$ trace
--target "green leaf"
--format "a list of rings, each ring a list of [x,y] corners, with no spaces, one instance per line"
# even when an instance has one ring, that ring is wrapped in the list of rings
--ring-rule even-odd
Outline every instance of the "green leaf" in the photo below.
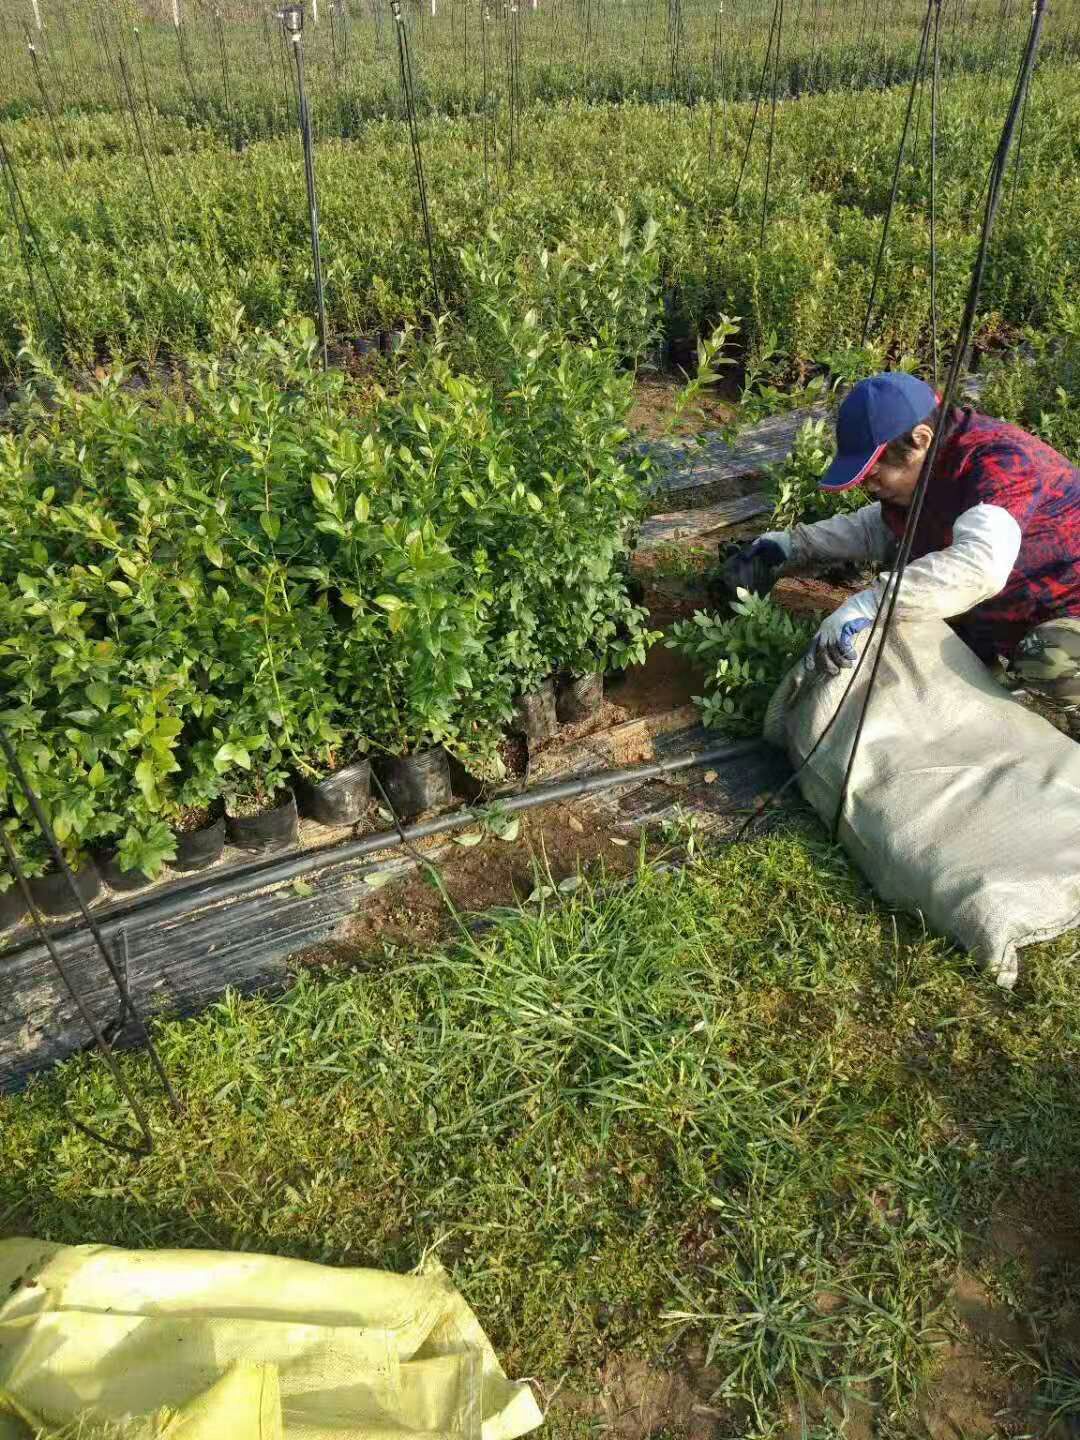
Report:
[[[389,594],[386,594],[375,597],[374,603],[382,609],[392,614],[401,609],[404,603],[399,597]]]
[[[222,568],[225,562],[224,553],[221,546],[207,538],[203,542],[203,551],[206,558],[213,567],[218,568]]]
[[[99,761],[91,767],[87,777],[88,782],[93,789],[98,789],[105,783],[105,771],[102,763]]]
[[[356,499],[354,507],[354,512],[356,521],[362,524],[368,521],[370,514],[370,502],[367,496],[363,494],[359,494]]]
[[[276,541],[280,532],[281,524],[280,517],[267,511],[261,511],[259,517],[259,522],[263,531],[272,542]]]
[[[311,483],[311,488],[317,502],[322,506],[328,508],[332,505],[334,496],[333,488],[330,478],[324,474],[317,474],[312,476]]]

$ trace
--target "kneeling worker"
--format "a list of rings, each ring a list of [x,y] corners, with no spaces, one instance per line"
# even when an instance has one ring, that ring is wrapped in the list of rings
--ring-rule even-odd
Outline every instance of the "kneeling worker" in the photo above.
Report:
[[[843,561],[869,561],[888,567],[900,539],[925,457],[937,428],[944,429],[896,607],[896,620],[944,618],[987,664],[1000,656],[1025,686],[1070,711],[1070,730],[1080,736],[1080,471],[1047,444],[1016,427],[959,406],[942,414],[932,388],[907,373],[889,372],[859,382],[842,402],[837,415],[837,455],[819,483],[828,492],[863,486],[875,503],[816,523],[764,534],[728,563],[727,583],[765,593],[780,573]],[[806,661],[828,675],[854,664],[853,636],[871,624],[884,598],[885,573],[823,621]]]

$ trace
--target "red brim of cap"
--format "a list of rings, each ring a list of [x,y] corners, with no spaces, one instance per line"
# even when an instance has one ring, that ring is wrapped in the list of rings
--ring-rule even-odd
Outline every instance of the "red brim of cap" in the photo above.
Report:
[[[819,489],[833,492],[844,491],[860,485],[886,448],[885,444],[881,444],[872,451],[868,457],[854,456],[837,456],[819,482]]]

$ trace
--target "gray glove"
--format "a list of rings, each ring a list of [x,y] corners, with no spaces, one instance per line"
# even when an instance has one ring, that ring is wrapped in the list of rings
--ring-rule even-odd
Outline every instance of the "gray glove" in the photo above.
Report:
[[[790,542],[786,532],[769,532],[744,547],[722,567],[721,583],[733,595],[741,588],[759,596],[766,595],[771,589],[780,571],[787,562],[790,554]]]

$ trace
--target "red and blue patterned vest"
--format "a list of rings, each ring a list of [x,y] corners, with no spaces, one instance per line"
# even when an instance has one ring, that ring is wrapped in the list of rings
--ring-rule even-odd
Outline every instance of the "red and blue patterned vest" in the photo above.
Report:
[[[1040,622],[1063,616],[1080,617],[1080,471],[1049,445],[1017,427],[965,408],[953,410],[951,422],[938,454],[911,550],[911,560],[950,546],[954,521],[965,511],[982,502],[1006,509],[1019,524],[1023,540],[1017,560],[1003,591],[949,622],[981,657],[989,662],[996,654],[1008,658],[1024,635]],[[883,517],[897,538],[902,535],[907,512],[894,505],[882,504]]]

